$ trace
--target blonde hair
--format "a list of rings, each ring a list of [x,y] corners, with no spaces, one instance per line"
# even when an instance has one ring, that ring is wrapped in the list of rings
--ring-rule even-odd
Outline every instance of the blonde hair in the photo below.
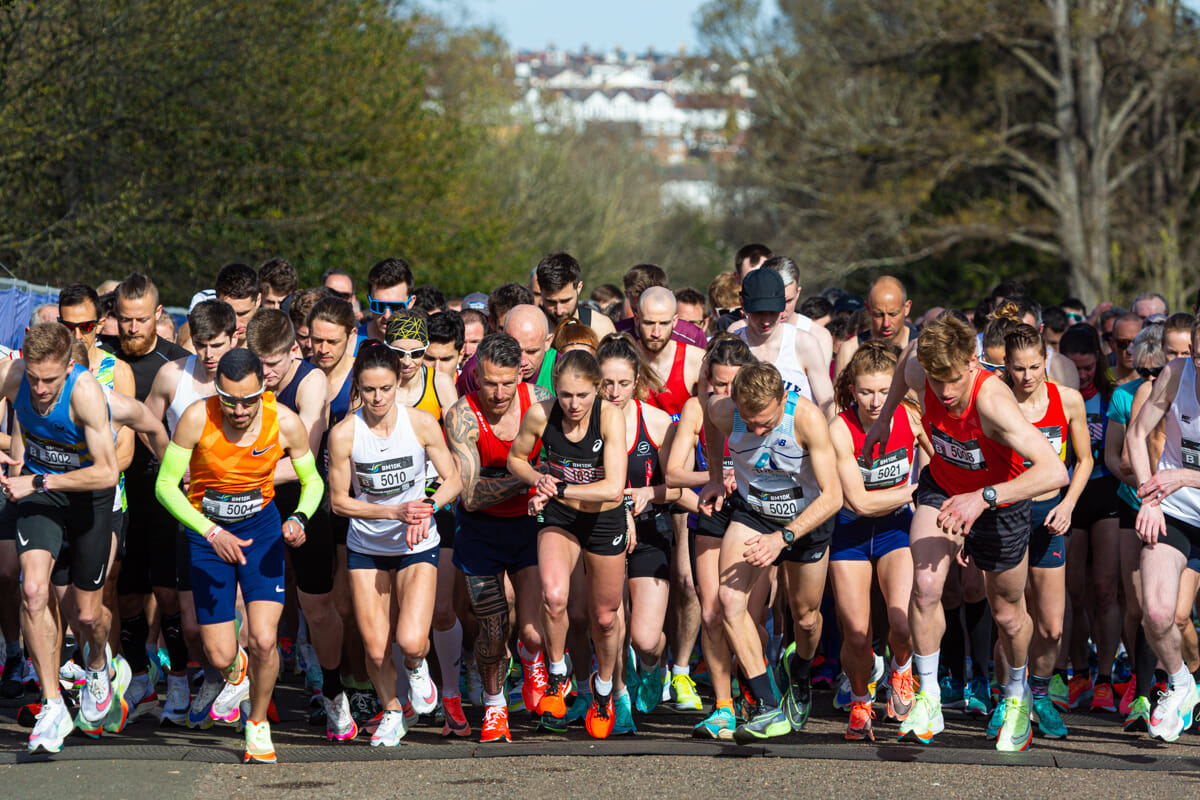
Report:
[[[780,401],[787,395],[779,370],[772,364],[766,363],[757,363],[743,366],[734,378],[731,389],[732,400],[739,409],[751,413],[756,413],[765,409],[774,401]]]
[[[972,326],[953,312],[944,312],[935,319],[927,324],[919,335],[916,352],[918,361],[928,376],[938,380],[953,378],[967,368],[975,354],[976,336]]]

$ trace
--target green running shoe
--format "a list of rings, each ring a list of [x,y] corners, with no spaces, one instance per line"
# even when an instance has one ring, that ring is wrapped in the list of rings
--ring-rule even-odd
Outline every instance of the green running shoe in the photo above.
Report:
[[[614,722],[611,735],[637,734],[637,730],[632,715],[632,705],[630,696],[627,692],[620,696],[614,696],[613,700],[614,712]]]
[[[987,736],[994,739],[998,737],[1003,726],[1005,714],[1006,702],[1000,702],[995,705],[986,732]]]
[[[924,691],[920,691],[915,694],[913,707],[908,716],[901,724],[898,734],[899,741],[907,741],[927,743],[936,735],[944,730],[944,718],[941,707],[940,698],[935,698]]]
[[[749,744],[759,740],[774,738],[786,735],[793,730],[782,708],[777,707],[763,709],[749,721],[736,728],[734,732],[734,741],[740,744]]]
[[[1032,740],[1031,709],[1028,688],[1020,698],[1008,698],[1003,702],[1006,709],[1004,716],[1004,722],[996,742],[996,749],[1003,752],[1022,752],[1028,748]]]
[[[1048,695],[1055,706],[1061,711],[1066,711],[1069,707],[1069,690],[1066,682],[1059,674],[1054,674],[1051,678],[1049,685]]]
[[[636,691],[636,706],[638,711],[643,714],[652,713],[661,701],[664,683],[661,669],[657,666],[648,672],[639,672],[638,678],[639,682]],[[630,686],[630,692],[635,691]]]
[[[781,705],[793,731],[799,731],[805,724],[809,716],[812,704],[810,691],[806,690],[800,693],[795,685],[789,685],[787,690],[782,699]]]
[[[728,708],[717,708],[703,721],[694,727],[692,734],[693,738],[704,739],[710,738],[721,740],[732,740],[737,726],[733,711]]]
[[[1123,724],[1124,730],[1128,732],[1144,732],[1148,730],[1151,708],[1148,698],[1139,695],[1131,705],[1129,713]]]
[[[1049,696],[1032,698],[1032,719],[1037,722],[1039,730],[1044,737],[1055,739],[1062,739],[1067,737],[1068,731],[1057,709]]]

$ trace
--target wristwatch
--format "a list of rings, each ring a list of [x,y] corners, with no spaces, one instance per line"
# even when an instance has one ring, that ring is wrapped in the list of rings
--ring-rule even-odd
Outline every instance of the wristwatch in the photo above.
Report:
[[[561,499],[565,498],[565,493],[567,486],[567,484],[563,482],[556,483],[556,494],[557,498]]]
[[[989,504],[989,509],[993,511],[997,509],[997,494],[996,489],[992,486],[987,486],[982,491],[982,497]]]
[[[45,484],[45,475],[40,473],[35,473],[32,481],[35,491],[39,493],[43,493],[46,491]]]
[[[779,532],[783,539],[786,550],[790,550],[795,538],[794,532],[787,528],[783,528],[779,530]]]
[[[308,521],[308,516],[304,512],[297,510],[288,518],[299,523],[302,529],[306,529]]]

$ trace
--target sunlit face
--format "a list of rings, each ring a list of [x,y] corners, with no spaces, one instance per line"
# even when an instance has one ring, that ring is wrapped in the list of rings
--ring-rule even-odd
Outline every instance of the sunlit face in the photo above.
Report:
[[[597,385],[588,378],[573,371],[567,371],[560,375],[555,387],[555,393],[564,416],[574,422],[578,422],[591,413],[593,405],[597,397]]]
[[[332,291],[338,296],[348,301],[354,296],[353,280],[347,275],[334,274],[327,277],[323,285]]]
[[[897,338],[904,327],[904,322],[911,308],[911,301],[903,301],[898,295],[889,292],[881,294],[878,298],[869,297],[867,306],[870,316],[872,339],[893,340]]]
[[[218,296],[218,299],[228,303],[234,310],[236,317],[235,341],[240,342],[244,341],[245,330],[250,318],[259,306],[258,297],[250,298],[235,298]]]
[[[677,318],[668,305],[645,303],[635,318],[637,323],[640,342],[647,351],[653,354],[662,351],[670,341]]]
[[[1113,326],[1112,335],[1110,339],[1110,347],[1117,354],[1118,362],[1124,369],[1129,370],[1133,369],[1132,344],[1141,328],[1140,323],[1135,321],[1119,321]]]
[[[770,401],[764,409],[751,412],[738,406],[738,413],[750,433],[756,436],[764,436],[780,424],[785,410],[784,401],[778,398]]]
[[[575,316],[577,312],[579,294],[582,288],[582,281],[573,285],[567,285],[554,292],[542,291],[539,303],[547,315],[555,325],[565,319]]]
[[[258,354],[264,370],[264,385],[271,391],[276,391],[294,363],[294,352],[291,348],[274,354]]]
[[[357,392],[364,408],[377,418],[386,415],[395,403],[398,381],[398,376],[391,370],[385,367],[377,367],[362,370],[358,377],[356,385]]]
[[[495,414],[504,414],[510,406],[521,381],[520,366],[505,367],[486,360],[476,360],[476,375],[479,385],[479,397],[486,409]]]
[[[97,311],[89,300],[72,306],[60,306],[58,315],[71,331],[76,341],[84,342],[91,350],[100,331],[100,322]],[[86,333],[84,329],[90,326],[91,330]]]
[[[370,294],[370,300],[388,304],[407,304],[409,297],[409,287],[405,282],[389,287],[376,287]],[[381,331],[385,330],[388,322],[393,315],[392,305],[385,305],[382,313],[376,317],[376,322]]]
[[[703,305],[688,303],[678,303],[677,308],[677,318],[690,323],[699,328],[704,328],[706,322],[705,315],[705,310]]]
[[[1046,379],[1046,360],[1042,353],[1036,348],[1024,348],[1015,352],[1005,360],[1006,371],[1014,386],[1021,392],[1027,395],[1038,389]]]
[[[460,362],[461,352],[455,349],[454,342],[431,342],[427,347],[423,362],[426,367],[433,369],[437,372],[448,375],[452,377],[456,376],[458,366]]]
[[[976,358],[972,356],[971,361],[960,370],[955,370],[939,379],[931,375],[927,376],[928,384],[945,408],[952,409],[964,404],[970,392],[973,378],[973,371],[976,366]]]
[[[1167,333],[1164,337],[1163,344],[1163,348],[1167,361],[1182,357],[1190,357],[1192,350],[1190,333],[1185,330],[1174,330]]]
[[[147,355],[154,347],[157,339],[156,324],[161,308],[153,294],[147,293],[140,298],[134,299],[118,297],[116,305],[119,337],[122,351],[131,356]]]
[[[248,429],[257,416],[261,403],[261,398],[264,386],[252,372],[236,382],[222,375],[216,379],[220,407],[225,421],[231,428],[241,431]]]
[[[1075,364],[1079,379],[1080,389],[1087,389],[1093,385],[1095,380],[1097,365],[1097,359],[1095,353],[1072,353],[1067,356]]]
[[[327,372],[333,369],[342,359],[346,353],[350,334],[345,327],[329,321],[320,319],[313,319],[310,328],[310,339],[312,350],[312,357],[317,367]]]
[[[40,361],[25,360],[25,374],[35,410],[46,412],[59,396],[73,363],[68,359],[60,361],[52,358]]]
[[[602,378],[600,386],[601,397],[622,409],[633,396],[636,389],[636,375],[633,365],[623,358],[609,358],[600,364]]]
[[[201,362],[209,379],[215,378],[218,364],[222,356],[233,347],[233,340],[223,332],[204,342],[193,338],[193,344],[196,349],[197,357]]]
[[[709,370],[708,379],[709,388],[714,396],[725,397],[730,396],[733,379],[741,367],[736,365],[712,365]]]
[[[463,354],[464,360],[474,355],[479,344],[485,334],[484,326],[477,319],[468,321],[465,325],[465,330]]]
[[[400,358],[400,373],[399,378],[401,383],[406,383],[414,377],[422,365],[427,349],[426,343],[416,339],[397,339],[388,344]]]
[[[860,418],[869,424],[878,419],[887,399],[893,375],[889,373],[878,373],[862,374],[855,377],[853,383],[854,398],[859,410]]]
[[[522,351],[521,372],[522,380],[531,381],[540,373],[547,347],[547,339],[543,332],[536,325],[523,325],[506,331],[516,339]]]
[[[762,311],[764,312],[748,312],[746,316],[747,328],[754,331],[762,339],[768,338],[780,325],[786,312]]]

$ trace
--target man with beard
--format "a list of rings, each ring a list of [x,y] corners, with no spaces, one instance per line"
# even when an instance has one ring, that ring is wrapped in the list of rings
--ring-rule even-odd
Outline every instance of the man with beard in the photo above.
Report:
[[[567,252],[555,252],[544,257],[537,266],[535,274],[536,283],[541,289],[540,304],[549,320],[551,329],[556,328],[564,319],[577,318],[595,332],[598,340],[614,331],[614,326],[607,316],[596,312],[589,306],[579,306],[579,299],[583,287],[581,267],[578,261]]]
[[[866,305],[870,320],[869,330],[849,339],[841,345],[837,352],[836,363],[838,374],[850,362],[861,343],[869,339],[885,341],[903,350],[916,335],[916,328],[906,321],[911,308],[911,301],[907,297],[905,286],[898,279],[884,274],[873,281],[867,294]]]
[[[535,306],[523,303],[504,310],[500,317],[503,321],[503,331],[517,339],[522,351],[520,367],[520,377],[523,382],[535,383],[553,392],[551,377],[552,369],[558,353],[550,346],[550,335],[545,314]],[[455,387],[460,397],[479,390],[477,360],[473,357],[464,364]]]
[[[133,460],[125,472],[128,526],[125,553],[117,589],[121,620],[121,645],[134,676],[142,676],[150,669],[146,645],[150,626],[144,614],[146,596],[153,591],[162,614],[161,627],[173,674],[183,675],[188,663],[188,648],[184,634],[179,589],[190,590],[185,559],[181,563],[179,529],[172,516],[155,500],[154,485],[158,462],[140,440],[135,443]],[[157,336],[156,321],[162,310],[156,285],[146,276],[135,272],[120,283],[116,290],[117,341],[102,338],[102,346],[128,364],[133,373],[136,400],[147,401],[159,370],[172,361],[189,356],[188,350]]]
[[[661,388],[649,392],[647,402],[665,411],[677,422],[684,403],[695,393],[704,353],[701,348],[673,340],[672,335],[678,321],[676,300],[670,290],[660,287],[651,287],[641,294],[635,319],[639,336],[638,344],[647,365]]]
[[[624,332],[636,336],[636,312],[639,307],[641,293],[653,287],[670,288],[666,271],[657,265],[651,264],[638,264],[627,271],[622,279],[625,293],[625,310],[629,315],[615,323],[615,332]],[[691,324],[683,321],[677,321],[671,334],[674,340],[702,348],[707,345],[707,338],[702,330]]]

